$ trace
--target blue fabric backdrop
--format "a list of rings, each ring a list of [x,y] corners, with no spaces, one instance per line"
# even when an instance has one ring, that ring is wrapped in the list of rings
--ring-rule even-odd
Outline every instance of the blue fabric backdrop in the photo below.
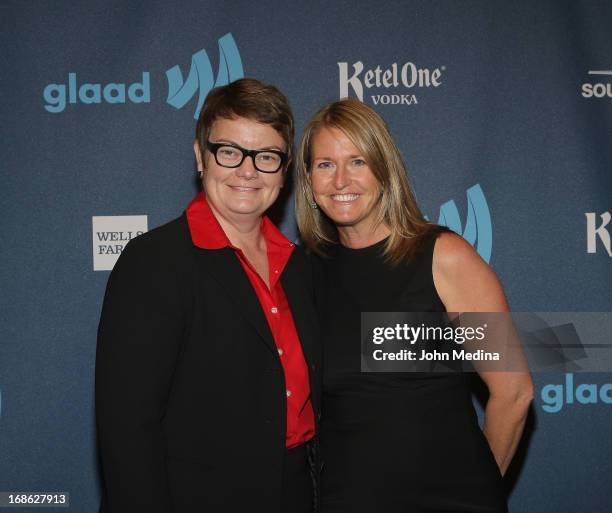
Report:
[[[0,491],[70,491],[72,512],[97,512],[99,491],[93,408],[93,377],[96,329],[108,271],[94,271],[94,258],[112,252],[139,229],[120,216],[146,215],[149,230],[179,215],[196,191],[195,166],[191,148],[198,105],[211,87],[246,75],[277,85],[290,98],[299,130],[319,106],[340,97],[341,90],[375,107],[388,122],[405,157],[420,204],[429,217],[450,224],[472,242],[500,276],[514,311],[612,311],[610,231],[604,214],[612,209],[612,4],[608,1],[348,1],[273,2],[153,1],[57,2],[8,0],[0,8],[2,51],[0,148],[2,152],[0,355]],[[564,374],[538,374],[536,395],[526,441],[508,480],[513,513],[612,512],[612,445],[610,441],[612,406],[601,399],[595,404],[561,401],[558,413],[547,413],[541,390],[547,384],[566,383]],[[277,214],[284,233],[297,237],[291,196]],[[612,383],[612,374],[575,374],[574,383]],[[106,228],[93,229],[93,216],[116,216]]]

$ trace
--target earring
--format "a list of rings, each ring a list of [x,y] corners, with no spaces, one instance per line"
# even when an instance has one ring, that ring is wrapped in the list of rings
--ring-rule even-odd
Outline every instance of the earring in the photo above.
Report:
[[[198,174],[200,181],[203,177],[203,171],[198,171]]]
[[[310,203],[310,207],[313,209],[317,209],[318,207],[317,203],[313,201]]]

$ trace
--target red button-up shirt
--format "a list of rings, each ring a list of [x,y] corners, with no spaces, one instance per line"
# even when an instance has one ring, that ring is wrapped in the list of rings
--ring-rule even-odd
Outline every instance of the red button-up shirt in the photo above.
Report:
[[[294,249],[294,245],[282,234],[265,215],[261,222],[261,232],[266,242],[269,267],[269,288],[240,249],[232,245],[213,213],[203,193],[199,193],[192,201],[186,211],[192,242],[198,247],[211,250],[228,247],[234,250],[255,291],[273,336],[284,372],[286,387],[287,415],[286,448],[297,447],[314,436],[314,414],[310,397],[310,386],[307,366],[290,308],[281,283],[280,277]]]

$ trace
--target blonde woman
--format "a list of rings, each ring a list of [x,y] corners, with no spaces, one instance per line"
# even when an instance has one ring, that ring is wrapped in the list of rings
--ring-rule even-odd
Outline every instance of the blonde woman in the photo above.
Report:
[[[394,312],[507,312],[508,308],[500,283],[491,269],[462,237],[424,220],[407,180],[404,162],[382,117],[361,102],[346,99],[323,107],[305,127],[298,158],[297,218],[303,241],[318,258],[324,290],[320,295],[319,306],[322,321],[324,378],[321,431],[321,509],[322,513],[343,512],[504,512],[507,508],[501,478],[508,467],[520,439],[534,390],[529,372],[498,373],[480,372],[489,391],[484,432],[479,428],[465,374],[360,373],[360,313],[365,311]]]

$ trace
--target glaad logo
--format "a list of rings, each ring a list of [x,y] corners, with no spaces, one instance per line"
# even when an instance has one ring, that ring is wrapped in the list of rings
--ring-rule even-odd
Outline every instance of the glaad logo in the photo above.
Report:
[[[148,227],[148,220],[147,215],[137,215],[133,216],[92,216],[93,250],[94,271],[112,270],[119,256],[129,241],[133,238],[147,231]]]
[[[388,68],[383,70],[380,66],[364,71],[364,65],[360,60],[352,64],[352,74],[349,78],[349,68],[347,62],[338,62],[339,70],[339,90],[341,99],[349,97],[349,85],[360,101],[364,102],[364,85],[367,90],[374,88],[378,93],[369,96],[374,105],[412,105],[418,103],[417,96],[412,92],[417,88],[436,88],[442,85],[442,73],[446,70],[445,66],[432,69],[417,67],[413,62],[407,62],[400,67],[398,63],[394,63]],[[386,94],[390,90],[395,94]]]
[[[438,224],[446,226],[457,233],[463,236],[477,251],[486,262],[489,262],[492,254],[492,226],[491,217],[487,202],[480,184],[476,184],[467,190],[467,218],[464,229],[462,226],[458,210],[454,200],[451,200],[443,204],[440,208]]]
[[[68,103],[99,104],[103,102],[114,104],[126,104],[126,90],[128,99],[133,103],[150,103],[150,77],[149,72],[143,72],[141,83],[135,82],[130,85],[123,83],[110,83],[105,85],[98,83],[85,83],[78,86],[76,73],[69,72],[67,86],[63,84],[48,84],[43,91],[43,96],[46,102],[45,108],[48,112],[55,113],[63,112],[66,106],[66,93],[68,93]]]
[[[213,72],[210,60],[204,48],[193,55],[190,70],[186,80],[184,81],[178,64],[166,71],[168,83],[168,90],[167,103],[178,109],[182,108],[199,91],[198,103],[194,112],[194,119],[197,119],[208,92],[214,87],[222,86],[244,77],[242,62],[238,49],[232,35],[228,33],[219,40],[219,62],[216,82],[213,78]]]
[[[600,98],[607,97],[612,98],[612,82],[608,82],[604,83],[601,82],[597,83],[582,83],[582,96],[585,98]],[[590,70],[587,74],[598,76],[612,76],[612,70]]]
[[[597,249],[597,238],[598,236],[609,256],[612,257],[612,252],[611,233],[605,228],[610,222],[612,216],[610,212],[605,212],[600,215],[602,221],[598,228],[596,225],[596,214],[592,212],[590,213],[585,213],[587,221],[587,253],[596,253]]]
[[[575,401],[583,405],[590,404],[596,404],[600,401],[605,404],[612,404],[612,383],[600,385],[594,384],[581,384],[577,387],[574,386],[574,374],[569,373],[565,375],[565,384],[548,384],[543,387],[541,391],[542,409],[548,413],[558,413],[567,404],[574,404]]]
[[[199,97],[194,116],[196,120],[206,96],[213,87],[227,84],[244,76],[242,64],[238,49],[232,35],[228,33],[218,40],[219,50],[219,62],[217,76],[215,81],[211,63],[205,50],[200,50],[192,56],[192,65],[186,80],[183,80],[179,66],[174,66],[166,71],[168,87],[167,103],[180,110],[199,91]],[[133,83],[85,83],[79,84],[76,72],[69,72],[66,84],[49,84],[43,89],[44,108],[51,113],[62,113],[68,104],[99,104],[103,103],[118,104],[151,102],[151,81],[150,72],[144,71],[141,75],[141,80]]]

